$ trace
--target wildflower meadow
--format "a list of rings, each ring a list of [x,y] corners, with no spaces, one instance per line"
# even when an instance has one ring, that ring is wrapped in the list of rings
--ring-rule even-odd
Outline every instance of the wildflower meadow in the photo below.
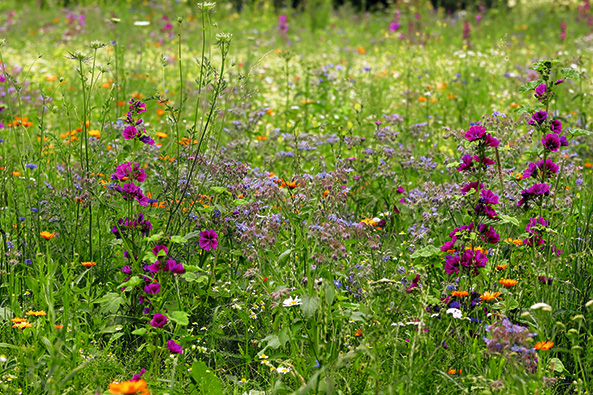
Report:
[[[215,3],[180,0],[2,0],[0,8],[0,394],[280,395],[285,394],[593,394],[593,126],[592,122],[593,10],[589,0],[343,1],[224,0]]]

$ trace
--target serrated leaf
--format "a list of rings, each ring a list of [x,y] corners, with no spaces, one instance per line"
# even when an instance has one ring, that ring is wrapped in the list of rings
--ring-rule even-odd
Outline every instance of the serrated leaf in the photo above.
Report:
[[[234,205],[242,205],[249,204],[249,202],[247,200],[243,199],[235,199],[233,202]]]
[[[227,188],[223,187],[218,187],[214,186],[210,188],[213,192],[218,193],[223,193],[227,191]]]
[[[523,92],[529,91],[534,89],[539,85],[543,83],[544,81],[540,79],[536,79],[538,80],[531,81],[521,86],[518,91],[522,93]]]
[[[189,317],[187,313],[183,311],[172,311],[168,316],[169,319],[174,322],[180,325],[187,326],[189,323]]]
[[[170,239],[171,242],[181,244],[186,243],[188,240],[185,238],[181,236],[172,236]]]
[[[516,226],[519,226],[519,221],[517,218],[510,216],[502,214],[498,214],[498,216],[500,219],[500,223],[510,223]]]
[[[557,358],[551,358],[550,361],[550,368],[559,373],[562,373],[565,369],[565,368],[561,360]]]
[[[93,302],[96,304],[100,304],[100,312],[105,313],[115,314],[119,309],[121,305],[125,303],[125,301],[120,295],[116,293],[111,292]]]
[[[160,240],[162,237],[163,236],[162,233],[158,233],[149,237],[145,237],[143,240],[143,241],[148,242],[152,242]]]
[[[582,74],[578,71],[571,68],[561,68],[560,73],[563,77],[565,79],[580,79]]]
[[[306,318],[309,318],[313,316],[319,306],[319,300],[317,296],[316,295],[312,296],[307,295],[303,295],[301,299],[301,308]]]
[[[137,335],[142,336],[147,332],[147,329],[145,328],[139,328],[131,332],[133,335]]]
[[[421,257],[425,257],[425,258],[433,256],[437,254],[441,253],[441,250],[433,245],[429,245],[416,251],[412,254],[411,253],[411,258],[415,259]]]
[[[593,135],[593,132],[591,131],[586,130],[577,128],[569,128],[571,129],[567,129],[567,132],[571,134],[571,136],[575,137],[578,136],[589,136]]]
[[[121,284],[118,288],[129,287],[135,287],[143,283],[145,281],[141,279],[141,278],[137,276],[133,276],[126,282]]]

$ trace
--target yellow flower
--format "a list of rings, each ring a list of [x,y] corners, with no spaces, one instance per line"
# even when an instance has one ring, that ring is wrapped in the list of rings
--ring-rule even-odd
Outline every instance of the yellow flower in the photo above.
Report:
[[[509,288],[517,284],[518,282],[517,280],[511,279],[503,279],[499,280],[499,282],[500,284],[507,288]]]
[[[85,267],[89,268],[96,265],[96,262],[81,262],[81,265]]]
[[[466,291],[452,291],[452,296],[459,297],[466,297],[470,294]]]
[[[499,298],[501,294],[501,292],[492,292],[488,291],[483,294],[480,297],[483,301],[487,302],[495,300]]]
[[[33,311],[31,310],[27,312],[26,315],[39,316],[45,316],[46,314],[46,312],[44,311]]]
[[[54,237],[55,237],[55,232],[49,233],[51,232],[45,231],[44,231],[39,234],[45,239],[48,240]]]
[[[554,343],[550,341],[545,341],[541,342],[541,341],[534,345],[534,348],[538,350],[548,350],[553,347]]]
[[[115,395],[119,394],[126,395],[132,395],[137,394],[146,395],[150,395],[150,391],[146,388],[147,384],[145,380],[141,379],[137,381],[125,381],[121,383],[116,383],[114,382],[109,385],[109,392]]]

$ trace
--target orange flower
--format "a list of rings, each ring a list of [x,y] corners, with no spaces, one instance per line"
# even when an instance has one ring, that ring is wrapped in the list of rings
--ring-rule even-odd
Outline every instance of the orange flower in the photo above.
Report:
[[[259,141],[264,141],[268,139],[266,136],[258,136],[255,138]]]
[[[550,341],[546,341],[542,342],[540,341],[534,345],[534,348],[538,350],[548,350],[552,348],[554,344],[554,343]]]
[[[460,374],[462,373],[462,369],[457,370],[455,369],[449,369],[447,372],[447,374],[451,375]]]
[[[44,311],[33,311],[31,310],[27,312],[26,315],[41,316],[45,316],[46,314],[46,312]]]
[[[521,105],[519,103],[513,102],[509,105],[513,108],[517,108]]]
[[[418,98],[418,101],[422,102],[426,102],[427,100],[427,98],[423,96],[422,96]]]
[[[355,332],[354,336],[357,337],[361,337],[362,335],[363,334],[361,329],[357,329]]]
[[[502,271],[506,269],[507,268],[507,264],[502,264],[504,265],[497,265],[496,268],[497,270],[501,270]]]
[[[167,138],[168,136],[169,135],[163,132],[156,132],[156,134],[155,135],[160,138]]]
[[[495,300],[499,298],[501,294],[501,292],[492,292],[488,291],[483,294],[480,297],[483,301],[487,302]]]
[[[99,139],[101,137],[100,132],[99,130],[89,130],[88,133],[89,136]]]
[[[13,325],[13,329],[14,328],[22,329],[32,327],[32,324],[28,322],[23,322],[21,323],[16,323]]]
[[[593,167],[593,163],[589,162],[585,162],[584,166],[588,168],[592,168]]]
[[[25,318],[16,317],[10,320],[11,321],[16,324],[23,323],[27,322],[27,319]]]
[[[15,177],[19,177],[21,176],[21,172],[12,172],[13,176]]]
[[[109,392],[116,395],[118,394],[131,395],[140,393],[142,395],[150,395],[150,391],[146,388],[147,384],[145,380],[141,379],[137,381],[126,381],[119,383],[114,382],[109,385]]]
[[[364,47],[360,46],[355,50],[360,54],[364,54],[362,55],[366,54],[366,51]]]
[[[39,234],[45,239],[48,240],[54,237],[55,237],[55,232],[49,233],[48,231],[44,231]]]
[[[85,267],[89,268],[96,265],[96,262],[81,262],[81,265]]]
[[[508,288],[512,287],[518,283],[518,281],[513,279],[502,279],[498,281],[500,282],[499,283],[505,287]]]
[[[452,296],[459,297],[464,298],[462,297],[466,297],[470,294],[466,291],[452,291]]]
[[[297,183],[293,181],[289,181],[291,182],[282,182],[281,187],[287,187],[291,189],[293,189],[301,185],[299,184],[301,183]]]
[[[369,218],[364,218],[366,219],[362,219],[360,222],[370,226],[375,226],[378,224],[373,219]]]
[[[63,329],[63,325],[54,325],[54,328],[59,330]]]

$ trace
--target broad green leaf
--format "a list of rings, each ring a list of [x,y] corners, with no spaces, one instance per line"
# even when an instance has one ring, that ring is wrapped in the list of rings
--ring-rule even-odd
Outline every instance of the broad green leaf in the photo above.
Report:
[[[544,81],[540,79],[536,79],[538,80],[531,81],[521,86],[518,91],[520,92],[524,92],[529,91],[534,89],[539,85],[543,83]]]
[[[205,395],[222,395],[223,393],[222,387],[221,383],[219,379],[208,367],[203,361],[197,361],[192,364],[191,377],[195,380],[196,384],[195,388],[198,390],[198,394]]]
[[[593,132],[591,131],[586,130],[577,128],[569,128],[571,129],[567,129],[567,132],[571,134],[571,136],[575,137],[578,136],[589,136],[593,135]]]
[[[516,218],[515,217],[502,214],[498,214],[498,216],[500,219],[501,221],[499,222],[503,224],[506,223],[510,223],[516,226],[519,226],[519,220]]]
[[[217,187],[215,186],[210,188],[213,192],[218,193],[223,193],[227,191],[228,190],[224,187]]]
[[[279,337],[276,335],[268,335],[268,336],[262,339],[261,341],[266,343],[268,348],[269,347],[275,349],[279,348],[281,344]]]
[[[563,77],[565,79],[580,79],[582,74],[582,73],[578,71],[571,68],[561,68],[560,73]]]
[[[147,331],[147,329],[145,328],[139,328],[130,333],[134,334],[132,335],[136,335],[143,336]]]
[[[171,242],[181,244],[186,243],[188,240],[185,238],[181,236],[172,236],[170,239]]]
[[[189,323],[189,318],[187,313],[182,311],[172,311],[168,316],[169,319],[174,322],[180,325],[187,326]]]
[[[278,263],[281,264],[285,262],[288,257],[289,257],[292,250],[293,249],[288,249],[282,253],[278,258]]]
[[[234,205],[242,205],[249,204],[249,202],[247,200],[243,199],[235,199],[233,202]]]
[[[121,284],[118,288],[129,287],[135,287],[143,283],[144,282],[141,278],[137,276],[133,276],[126,282]]]
[[[319,300],[317,296],[316,295],[312,296],[307,295],[303,295],[301,299],[301,308],[306,318],[309,318],[313,316],[319,306]]]
[[[440,249],[432,245],[429,245],[414,252],[411,256],[413,259],[421,257],[430,257],[440,253],[441,251]]]
[[[94,303],[100,304],[100,312],[105,313],[115,314],[119,309],[121,305],[125,303],[125,301],[120,295],[116,293],[110,292],[104,296],[94,301]]]
[[[550,368],[559,373],[562,373],[565,369],[565,368],[561,360],[557,358],[551,358],[550,361]]]

